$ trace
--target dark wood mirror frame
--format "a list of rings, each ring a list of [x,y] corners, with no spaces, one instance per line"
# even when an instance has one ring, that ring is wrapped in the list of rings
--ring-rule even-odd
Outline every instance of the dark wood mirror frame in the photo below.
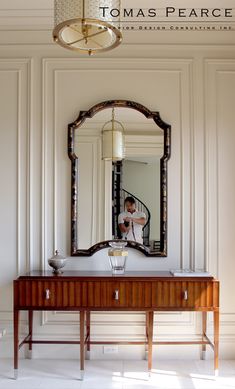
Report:
[[[171,144],[171,126],[161,119],[159,112],[153,112],[142,105],[133,101],[123,100],[109,100],[97,104],[89,109],[88,111],[80,111],[78,118],[72,123],[68,124],[68,154],[71,161],[71,256],[91,256],[97,251],[107,247],[112,240],[109,240],[97,243],[88,249],[78,249],[77,227],[78,217],[77,211],[78,195],[78,184],[77,180],[78,174],[78,158],[75,153],[75,130],[78,129],[87,118],[91,118],[97,113],[105,109],[115,107],[124,108],[128,108],[136,110],[143,114],[148,119],[152,119],[164,132],[164,153],[160,160],[160,242],[160,251],[152,251],[147,247],[139,243],[131,241],[127,241],[127,246],[138,250],[149,257],[163,257],[167,256],[167,162],[170,158]]]

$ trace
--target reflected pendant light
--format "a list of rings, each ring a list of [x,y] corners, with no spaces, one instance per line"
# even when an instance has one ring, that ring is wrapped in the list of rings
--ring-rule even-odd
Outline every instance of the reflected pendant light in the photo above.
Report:
[[[121,43],[122,37],[120,30],[119,18],[111,16],[111,12],[103,12],[108,10],[115,10],[115,16],[120,14],[120,0],[54,0],[54,19],[55,24],[53,32],[53,40],[63,47],[71,50],[90,54],[106,51],[113,49]]]
[[[112,119],[104,124],[102,131],[102,159],[104,160],[119,161],[123,160],[125,156],[124,137],[124,129],[123,124],[116,120],[115,119],[114,107],[112,110]]]

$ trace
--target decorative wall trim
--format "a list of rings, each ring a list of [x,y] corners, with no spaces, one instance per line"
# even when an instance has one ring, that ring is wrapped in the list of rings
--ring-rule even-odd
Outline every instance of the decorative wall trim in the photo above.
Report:
[[[17,94],[17,146],[17,194],[17,207],[16,212],[17,228],[16,226],[17,240],[16,245],[17,249],[16,262],[16,271],[18,276],[23,269],[28,270],[29,268],[29,257],[30,257],[28,229],[30,210],[30,206],[29,202],[30,192],[27,173],[29,172],[29,151],[30,113],[31,98],[30,89],[30,79],[31,59],[25,58],[20,59],[16,58],[0,58],[0,71],[12,73],[12,72],[17,74],[16,94]]]
[[[83,58],[76,59],[72,58],[43,58],[43,69],[45,90],[47,90],[47,99],[49,95],[51,100],[55,94],[55,85],[52,81],[54,71],[56,74],[56,79],[58,79],[58,74],[76,72],[89,74],[90,71],[95,71],[103,74],[109,72],[113,72],[117,70],[121,72],[132,72],[140,71],[144,75],[145,72],[159,72],[175,74],[179,79],[181,89],[180,98],[183,98],[180,109],[183,119],[184,132],[188,130],[189,134],[187,138],[184,142],[185,151],[190,150],[191,139],[190,131],[189,118],[185,118],[184,112],[186,112],[185,105],[188,106],[190,98],[189,90],[192,88],[187,85],[191,85],[191,81],[189,82],[191,75],[190,69],[192,66],[192,59],[169,59],[171,60],[149,58],[148,60],[141,58],[136,59],[108,58],[104,59],[100,58],[96,58],[92,62]],[[182,251],[179,255],[179,258],[184,262],[180,263],[185,267],[190,267],[189,263],[191,254],[187,241],[183,236],[188,237],[188,231],[190,231],[189,222],[192,216],[186,217],[183,213],[181,217],[182,223]],[[187,178],[184,178],[181,189],[182,193],[185,192],[184,200],[186,200],[188,205],[190,201],[189,198],[191,191],[188,193],[188,188],[191,184],[184,180],[190,180],[188,168],[188,161],[184,160],[184,169],[187,173]],[[55,107],[51,107],[52,111],[54,112]],[[181,214],[183,211],[181,203]],[[54,92],[50,89],[54,87]],[[46,120],[44,116],[44,123]]]
[[[105,338],[113,336],[117,339],[127,338],[129,335],[137,340],[138,340],[144,336],[145,320],[145,315],[137,312],[130,313],[114,312],[92,312],[91,319],[93,336],[96,338],[99,334],[103,334]],[[183,333],[186,334],[192,334],[197,333],[195,325],[195,312],[183,312],[167,313],[159,312],[154,315],[154,322],[155,334],[161,335],[163,333],[165,337],[170,339],[172,333],[182,335],[182,328],[184,328]],[[51,333],[51,328],[53,333],[59,333],[63,332],[65,328],[70,329],[69,332],[74,334],[74,332],[79,325],[79,314],[59,312],[49,313],[49,312],[44,316],[43,325],[43,333],[46,335]]]
[[[184,200],[181,204],[181,251],[178,255],[181,261],[180,266],[185,267],[190,267],[190,263],[194,263],[194,258],[189,259],[193,254],[187,243],[189,237],[188,233],[191,229],[193,210],[193,205],[190,206],[190,214],[188,217],[183,211],[183,203],[190,204],[190,197],[192,189],[188,192],[188,188],[193,184],[190,181],[190,170],[187,166],[192,166],[192,159],[189,164],[187,158],[182,157],[186,152],[190,156],[191,144],[191,127],[189,124],[190,118],[185,116],[185,112],[191,112],[192,108],[192,87],[191,82],[193,61],[190,59],[158,59],[148,58],[148,62],[143,58],[137,58],[133,59],[127,58],[95,58],[92,62],[87,59],[81,58],[77,59],[73,58],[43,58],[43,132],[42,169],[43,173],[42,186],[42,224],[43,250],[42,267],[44,270],[47,266],[47,259],[52,248],[56,246],[58,241],[57,230],[58,221],[57,216],[57,203],[56,180],[57,166],[56,134],[55,124],[56,116],[57,86],[59,74],[77,72],[85,74],[94,71],[98,72],[102,75],[108,72],[112,73],[117,70],[123,72],[128,72],[132,73],[141,71],[143,75],[150,72],[175,74],[178,79],[180,87],[180,97],[181,127],[180,131],[188,133],[187,140],[182,134],[180,139],[184,139],[182,152],[180,153],[182,166],[181,175],[181,193]],[[53,188],[53,198],[49,195],[52,189],[51,184],[48,179],[49,176],[54,177]],[[54,148],[49,152],[47,148],[51,139],[54,139]],[[155,102],[152,107],[156,109]],[[43,322],[47,320],[45,315]],[[186,173],[183,178],[184,171]]]
[[[218,127],[216,121],[216,96],[217,92],[216,87],[216,74],[214,70],[213,62],[206,60],[204,61],[205,71],[205,125],[207,129],[205,142],[206,152],[206,180],[207,184],[206,191],[206,224],[207,228],[206,235],[207,236],[206,243],[207,260],[208,268],[214,270],[216,276],[218,277],[218,267],[219,263],[218,252],[218,177],[218,164],[217,160],[218,156]]]
[[[204,59],[205,83],[205,99],[206,103],[205,108],[206,142],[206,180],[207,184],[206,193],[207,240],[207,261],[208,267],[214,275],[216,275],[221,282],[221,306],[226,303],[226,311],[228,304],[227,300],[229,295],[228,288],[233,288],[233,276],[230,271],[228,265],[233,269],[231,264],[234,242],[234,230],[231,228],[222,228],[220,216],[223,211],[223,207],[226,207],[225,211],[234,221],[234,206],[232,202],[228,213],[228,204],[224,204],[224,199],[220,197],[222,189],[228,194],[234,192],[234,181],[230,180],[228,170],[224,176],[223,164],[225,161],[221,157],[221,152],[224,156],[225,148],[221,141],[225,135],[224,134],[227,127],[231,128],[231,117],[220,111],[221,105],[219,101],[221,97],[221,77],[226,76],[231,77],[231,84],[235,79],[235,59],[216,59]],[[234,312],[222,312],[221,317],[221,328],[228,326],[234,326]],[[229,161],[234,156],[227,150]],[[227,184],[221,183],[222,176],[226,178]],[[231,310],[235,309],[234,302],[231,306]],[[231,101],[231,96],[228,100],[229,105]],[[230,243],[225,245],[224,240]],[[227,293],[224,290],[226,283]],[[221,117],[223,120],[223,125],[221,125]],[[230,115],[235,115],[233,110]],[[221,249],[222,243],[225,250]],[[226,96],[228,91],[226,89]]]
[[[218,131],[222,131],[218,125],[218,118],[217,114],[219,106],[218,103],[219,94],[218,85],[218,78],[221,73],[235,75],[235,59],[204,59],[205,77],[206,81],[205,86],[206,106],[205,107],[206,114],[207,136],[206,140],[207,162],[206,168],[207,174],[207,209],[208,230],[207,233],[208,238],[207,257],[209,268],[213,269],[216,275],[220,277],[219,269],[223,259],[219,257],[219,218],[218,214],[220,207],[220,200],[218,196],[219,190],[219,150]],[[213,243],[216,242],[216,248]],[[210,183],[211,189],[208,186]]]
[[[89,59],[69,57],[53,44],[48,43],[50,31],[36,31],[32,28],[27,31],[8,31],[1,36],[1,56],[18,55],[25,58],[4,58],[0,60],[0,69],[19,74],[16,88],[18,103],[18,162],[22,158],[27,160],[27,167],[20,161],[20,166],[16,167],[18,174],[18,241],[22,238],[13,267],[18,272],[35,267],[35,246],[42,246],[42,260],[39,253],[42,268],[47,268],[47,259],[53,249],[53,241],[60,241],[58,226],[58,214],[55,204],[59,205],[54,183],[52,193],[51,178],[55,172],[60,173],[56,160],[59,156],[57,147],[52,155],[48,141],[56,137],[54,102],[56,104],[58,80],[63,73],[81,72],[85,76],[86,72],[91,75],[93,71],[97,71],[100,77],[114,73],[120,69],[121,73],[141,72],[143,77],[152,71],[156,74],[174,74],[181,87],[180,94],[181,129],[172,126],[173,144],[172,155],[180,154],[181,171],[180,198],[182,194],[180,217],[181,221],[181,251],[174,247],[172,251],[176,254],[175,261],[182,266],[197,266],[202,261],[203,255],[200,250],[205,250],[205,268],[221,278],[221,306],[226,305],[226,310],[221,313],[221,341],[232,354],[235,340],[235,315],[232,301],[226,300],[230,293],[229,282],[230,278],[229,271],[224,264],[224,258],[217,243],[218,239],[219,220],[218,209],[221,205],[218,196],[219,183],[218,168],[218,124],[216,115],[219,95],[218,85],[220,74],[234,74],[235,64],[235,58],[234,43],[214,44],[184,45],[125,44],[120,52],[123,57],[135,53],[136,58],[95,58]],[[35,105],[34,101],[36,95],[41,97],[40,82],[35,79],[42,69],[42,103],[43,107],[42,122],[42,143],[41,166],[43,170],[42,181],[41,225],[36,225],[33,216],[32,199],[35,195],[34,166],[39,163],[31,152],[33,119],[36,111],[40,123],[41,113],[40,108]],[[187,324],[194,326],[195,318],[186,319],[181,315],[158,314],[158,324],[166,338],[175,327],[182,332]],[[62,314],[52,317],[46,315],[43,328],[38,325],[37,331],[49,332],[60,331],[66,335],[71,325],[78,334],[78,328],[72,317],[67,321]],[[94,316],[95,330],[101,326],[105,329],[116,320],[121,321],[118,317],[110,313],[110,318]],[[0,312],[0,317],[4,327],[11,328],[12,322],[12,312],[4,310]],[[130,331],[132,324],[142,322],[133,316],[128,316],[127,320],[122,328],[123,332]],[[35,56],[33,60],[27,57],[29,51]],[[186,216],[183,212],[183,206],[189,207]],[[168,265],[160,262],[158,266],[164,269]],[[152,109],[156,108],[157,100],[153,99]],[[26,186],[24,174],[27,170],[28,177]],[[27,113],[22,115],[22,107],[26,107]],[[35,245],[34,240],[37,235],[40,242]],[[141,49],[145,58],[138,58]],[[53,56],[64,55],[64,58],[50,58]],[[21,325],[27,325],[23,315]],[[199,229],[204,223],[205,233]],[[179,134],[181,136],[179,146],[177,143]],[[215,57],[204,59],[204,55]],[[231,234],[231,223],[227,225]],[[9,346],[13,340],[6,334],[9,338]],[[198,194],[199,184],[203,185]],[[173,168],[170,161],[169,170]],[[216,59],[220,55],[225,58]],[[187,246],[187,238],[191,242]],[[38,126],[39,132],[41,128],[39,122]],[[153,56],[162,56],[154,59]],[[199,328],[200,322],[196,319]],[[23,207],[19,209],[22,201]]]

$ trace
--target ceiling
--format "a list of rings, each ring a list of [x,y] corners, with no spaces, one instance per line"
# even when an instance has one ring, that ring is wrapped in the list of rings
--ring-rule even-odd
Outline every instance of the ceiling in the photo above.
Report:
[[[232,9],[232,18],[225,20],[224,25],[228,25],[227,20],[232,27],[232,31],[203,31],[196,30],[190,31],[177,29],[169,30],[140,30],[137,28],[143,26],[142,21],[130,24],[129,26],[135,24],[135,31],[123,30],[123,44],[156,44],[160,45],[175,44],[198,44],[203,45],[208,44],[235,45],[235,5],[234,0],[205,0],[169,0],[169,5],[167,0],[122,0],[122,8],[132,8],[136,9],[141,8],[146,10],[154,7],[158,10],[164,10],[167,4],[177,10],[181,8],[189,9],[193,7],[198,10],[202,7],[210,9],[215,8],[227,7]],[[52,39],[54,0],[0,0],[0,36],[2,31],[38,31],[37,40],[41,38],[41,43],[49,43],[53,44]],[[176,12],[169,18],[175,28],[182,26],[182,20],[185,20],[185,25],[192,26],[191,20],[187,17],[183,19],[177,16]],[[164,24],[155,22],[152,27],[160,28]],[[24,34],[24,39],[32,41],[32,37],[28,36],[28,39]],[[16,37],[15,42],[20,44],[20,38]],[[14,38],[11,38],[11,43],[14,43]],[[129,23],[124,24],[126,29]]]

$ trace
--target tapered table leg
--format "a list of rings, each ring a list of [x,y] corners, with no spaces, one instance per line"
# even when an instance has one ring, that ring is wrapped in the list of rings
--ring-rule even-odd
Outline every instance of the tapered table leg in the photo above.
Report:
[[[14,309],[14,378],[17,379],[18,377],[18,363],[19,345],[19,310]]]
[[[149,328],[149,313],[148,311],[145,313],[146,317],[146,340],[147,342],[145,346],[145,359],[148,360],[148,344]]]
[[[87,339],[86,348],[86,359],[90,360],[90,311],[86,311],[86,341]]]
[[[215,374],[217,377],[218,373],[218,364],[219,360],[218,356],[219,350],[219,311],[214,311],[213,316],[214,314],[214,366]]]
[[[28,318],[29,334],[29,340],[31,340],[32,342],[33,330],[33,312],[34,311],[30,310],[28,312]],[[28,358],[31,359],[32,357],[32,343],[29,343],[28,352]]]
[[[153,326],[154,312],[152,311],[150,311],[148,317],[148,370],[150,374],[152,367],[152,351],[153,333]]]
[[[85,333],[84,329],[85,323],[85,313],[84,311],[80,311],[80,364],[81,380],[83,380],[84,376],[84,344],[85,346],[84,337]]]
[[[205,338],[207,326],[207,313],[208,312],[204,311],[202,313],[202,340],[206,339]],[[202,350],[201,359],[204,360],[206,359],[206,344],[203,344],[202,346]]]

